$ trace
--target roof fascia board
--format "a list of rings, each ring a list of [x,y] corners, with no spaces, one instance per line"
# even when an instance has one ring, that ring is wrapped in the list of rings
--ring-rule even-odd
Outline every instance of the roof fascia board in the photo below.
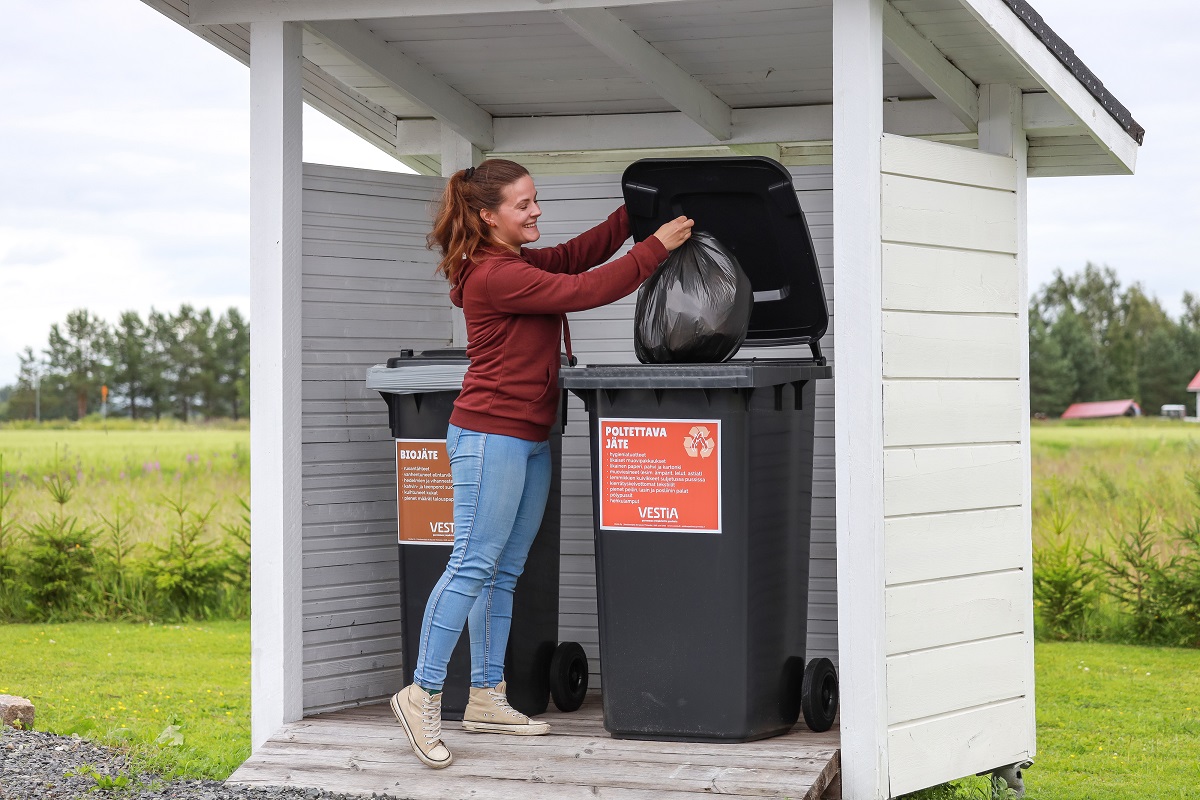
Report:
[[[730,107],[699,82],[604,8],[555,10],[555,15],[566,25],[638,79],[654,88],[657,93],[717,139],[723,142],[732,137],[732,116]]]
[[[931,42],[919,33],[891,3],[883,3],[884,49],[916,80],[935,97],[944,103],[959,120],[971,130],[976,130],[978,122],[978,91],[976,85],[944,56]]]
[[[613,8],[684,2],[688,0],[574,0],[440,0],[433,2],[425,0],[289,0],[190,0],[189,11],[191,25],[206,25],[271,21],[306,21],[414,17],[524,12],[566,9]]]
[[[753,109],[732,109],[732,136],[724,141],[699,128],[681,112],[535,117],[498,117],[493,120],[495,151],[509,153],[600,151],[716,146],[744,147],[795,142],[828,142],[832,139],[833,112],[831,104]],[[937,99],[883,102],[884,130],[898,135],[923,136],[967,133],[968,129]],[[396,153],[402,156],[436,153],[440,145],[439,125],[435,120],[402,119],[397,122]]]
[[[1082,125],[1101,147],[1115,159],[1125,174],[1134,174],[1138,144],[1060,61],[1002,0],[958,0],[1029,73]]]
[[[428,110],[430,114],[482,150],[493,149],[492,116],[396,48],[390,46],[359,22],[347,21],[307,22],[306,27],[332,47],[416,104]]]

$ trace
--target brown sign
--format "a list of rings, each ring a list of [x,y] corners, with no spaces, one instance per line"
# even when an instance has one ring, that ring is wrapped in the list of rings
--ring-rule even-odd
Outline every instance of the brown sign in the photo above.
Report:
[[[398,522],[398,541],[403,544],[429,544],[452,545],[454,536],[453,503],[453,487],[445,439],[396,439]]]

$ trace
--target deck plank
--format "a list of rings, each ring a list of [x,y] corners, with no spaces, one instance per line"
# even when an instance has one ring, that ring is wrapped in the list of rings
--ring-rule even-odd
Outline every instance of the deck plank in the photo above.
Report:
[[[455,721],[443,723],[444,737],[455,755],[455,765],[444,771],[429,770],[412,757],[403,734],[385,703],[318,715],[283,727],[230,777],[230,783],[250,785],[284,785],[320,788],[354,794],[384,793],[413,800],[497,800],[520,797],[532,800],[652,800],[674,800],[716,794],[735,799],[787,798],[817,800],[838,775],[839,731],[814,734],[800,724],[784,736],[743,744],[635,741],[614,739],[604,730],[599,696],[593,693],[579,711],[568,715],[553,709],[538,718],[551,724],[551,735],[535,737],[502,737],[467,733]]]

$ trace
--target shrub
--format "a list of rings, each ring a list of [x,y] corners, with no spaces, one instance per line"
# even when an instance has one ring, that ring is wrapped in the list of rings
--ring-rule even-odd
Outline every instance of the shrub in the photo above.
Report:
[[[150,561],[147,570],[168,616],[190,619],[210,619],[217,610],[227,567],[215,546],[203,540],[214,505],[202,512],[193,511],[184,499],[181,485],[178,499],[164,498],[166,505],[173,511],[176,521],[166,547],[151,545],[156,557]]]
[[[86,588],[94,568],[93,532],[66,513],[66,506],[70,501],[75,487],[69,473],[57,470],[44,478],[44,485],[58,507],[51,513],[42,515],[25,529],[27,541],[24,574],[32,604],[37,611],[52,616],[67,610],[69,606],[86,607],[88,598]]]
[[[97,562],[95,585],[98,605],[92,613],[99,619],[129,619],[144,620],[153,617],[152,600],[144,570],[137,560],[137,547],[132,541],[129,519],[124,508],[119,504],[111,515],[100,515],[106,532],[96,548]]]
[[[226,577],[230,591],[229,606],[234,616],[244,616],[249,614],[250,585],[251,575],[250,506],[246,499],[239,497],[237,501],[242,510],[240,522],[221,525],[227,536],[221,547],[225,555]]]
[[[1053,544],[1044,547],[1035,553],[1033,576],[1034,605],[1044,632],[1051,638],[1063,640],[1085,638],[1085,618],[1094,606],[1097,597],[1096,582],[1098,575],[1089,558],[1086,543],[1076,543],[1068,536],[1072,518],[1063,516],[1056,506],[1052,523],[1055,533]]]

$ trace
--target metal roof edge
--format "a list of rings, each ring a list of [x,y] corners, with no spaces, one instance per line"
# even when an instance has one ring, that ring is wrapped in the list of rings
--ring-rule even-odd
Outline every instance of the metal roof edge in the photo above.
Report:
[[[1110,93],[1099,79],[1077,56],[1071,47],[1049,27],[1039,13],[1025,0],[1003,0],[1013,13],[1022,21],[1089,92],[1139,146],[1143,143],[1145,129],[1133,119],[1131,112]]]

